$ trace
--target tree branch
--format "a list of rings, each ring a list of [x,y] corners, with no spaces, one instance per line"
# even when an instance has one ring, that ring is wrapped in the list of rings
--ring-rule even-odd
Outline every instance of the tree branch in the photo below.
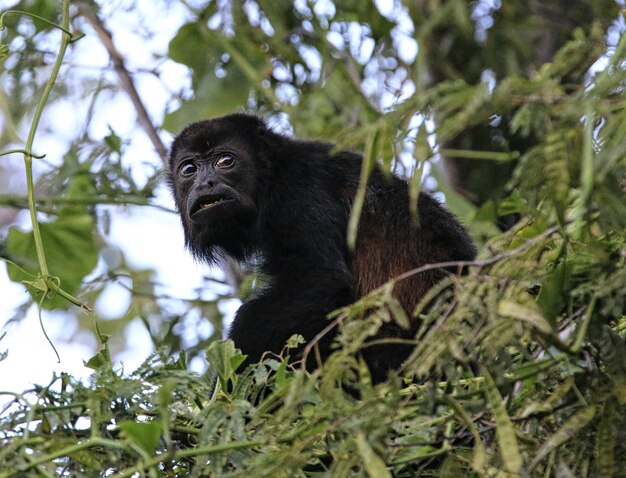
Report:
[[[133,80],[126,67],[123,56],[117,49],[113,41],[111,33],[106,29],[102,21],[93,11],[93,6],[81,2],[77,4],[79,12],[88,23],[92,26],[108,53],[112,62],[113,67],[119,78],[121,87],[128,95],[137,113],[137,121],[146,133],[164,164],[167,164],[168,150],[161,140],[156,129],[151,120],[134,84]]]

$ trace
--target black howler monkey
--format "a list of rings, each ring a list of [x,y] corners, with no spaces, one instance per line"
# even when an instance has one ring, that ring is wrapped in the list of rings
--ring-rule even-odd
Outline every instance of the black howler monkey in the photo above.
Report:
[[[272,132],[258,116],[233,114],[220,118],[194,123],[185,128],[173,141],[170,159],[170,180],[184,230],[186,245],[195,257],[210,263],[225,255],[244,262],[252,259],[269,280],[267,287],[240,307],[228,335],[252,363],[258,361],[266,351],[280,353],[290,335],[301,334],[308,342],[328,325],[327,313],[354,301],[401,273],[429,263],[474,259],[475,250],[466,231],[447,210],[429,195],[422,193],[419,198],[419,228],[411,223],[406,182],[375,169],[370,178],[359,226],[356,250],[351,254],[346,243],[347,225],[354,197],[358,187],[362,156],[351,152],[334,152],[332,143],[300,140]],[[410,316],[415,305],[428,289],[444,275],[442,270],[432,270],[398,282],[394,294]],[[388,370],[399,366],[409,353],[406,347],[388,345],[368,350],[365,356],[375,381],[383,380]],[[384,336],[410,336],[416,330],[403,331],[392,323],[380,333]],[[331,340],[330,335],[320,342],[322,356],[328,355]]]

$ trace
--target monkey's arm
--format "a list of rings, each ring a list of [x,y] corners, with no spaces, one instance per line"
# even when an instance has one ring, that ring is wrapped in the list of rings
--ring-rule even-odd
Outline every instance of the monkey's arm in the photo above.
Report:
[[[330,270],[324,268],[303,270],[300,260],[292,264],[282,264],[282,275],[274,279],[269,288],[258,297],[244,303],[237,313],[230,331],[229,336],[247,357],[249,363],[257,363],[265,352],[280,354],[287,340],[294,334],[301,334],[308,343],[328,325],[327,313],[354,301],[351,273],[341,268]],[[332,333],[318,343],[323,357],[328,354]],[[290,357],[295,358],[293,352]]]

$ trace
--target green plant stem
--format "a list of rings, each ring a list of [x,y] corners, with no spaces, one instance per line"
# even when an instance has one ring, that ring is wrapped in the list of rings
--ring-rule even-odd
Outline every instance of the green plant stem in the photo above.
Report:
[[[15,14],[27,16],[41,21],[59,29],[66,34],[72,37],[72,35],[69,29],[69,24],[61,26],[51,21],[46,18],[26,11],[18,10],[10,10],[3,12],[0,16],[0,29],[4,29],[4,16],[11,14]]]
[[[472,159],[487,160],[498,162],[508,162],[519,158],[519,152],[516,151],[512,152],[479,151],[473,150],[443,148],[439,151],[442,155],[451,157]]]
[[[585,316],[582,321],[578,327],[577,331],[576,338],[571,348],[572,352],[576,353],[580,350],[584,342],[593,314],[595,306],[597,299],[597,295],[594,294],[591,299],[586,312]]]
[[[30,152],[30,153],[24,149],[11,149],[13,150],[9,150],[1,152],[0,151],[0,156],[2,156],[19,153],[23,154],[27,154],[37,159],[42,159],[46,156],[45,154],[41,155],[35,155],[34,153]]]
[[[348,246],[351,251],[355,251],[356,245],[357,233],[358,225],[366,195],[367,182],[372,171],[376,160],[373,156],[376,139],[379,132],[378,128],[374,128],[370,133],[368,137],[362,163],[359,181],[359,185],[353,203],[348,225],[347,240]]]
[[[74,402],[63,405],[51,406],[34,405],[35,412],[39,412],[46,413],[56,411],[69,410],[77,408],[86,408],[90,405],[86,402]]]
[[[49,274],[40,231],[37,216],[34,192],[33,170],[32,166],[34,138],[44,109],[59,72],[66,51],[69,44],[72,39],[72,35],[69,31],[69,0],[64,0],[62,7],[62,22],[60,27],[62,31],[61,45],[50,76],[47,81],[40,99],[36,107],[32,124],[28,136],[25,147],[24,158],[28,191],[28,201],[30,216],[38,261],[41,274],[46,278]]]
[[[147,199],[140,197],[133,197],[129,196],[117,198],[96,196],[70,197],[55,196],[35,200],[41,210],[41,205],[102,205],[127,206],[137,205],[151,207],[168,213],[177,214],[176,211],[165,206],[150,203]],[[0,205],[15,207],[17,208],[28,207],[28,198],[23,196],[9,195],[4,195],[0,194]],[[50,209],[49,212],[54,214],[54,210]]]
[[[54,460],[62,457],[69,456],[79,451],[97,446],[122,449],[126,450],[128,447],[126,443],[100,438],[95,438],[84,441],[78,444],[69,446],[61,449],[32,461],[27,465],[11,471],[0,474],[0,478],[8,478],[20,475],[25,471],[43,464],[48,463]]]

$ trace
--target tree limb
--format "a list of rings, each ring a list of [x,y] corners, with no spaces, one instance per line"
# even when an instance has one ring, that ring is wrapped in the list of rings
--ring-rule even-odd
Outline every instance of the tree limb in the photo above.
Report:
[[[111,33],[106,29],[101,19],[93,11],[93,6],[81,2],[77,4],[79,12],[88,23],[92,26],[108,53],[112,62],[113,67],[119,78],[121,87],[128,95],[137,113],[137,120],[140,125],[148,136],[163,163],[167,164],[168,150],[159,136],[157,130],[153,124],[134,84],[133,80],[126,67],[123,56],[116,47],[113,41]]]

